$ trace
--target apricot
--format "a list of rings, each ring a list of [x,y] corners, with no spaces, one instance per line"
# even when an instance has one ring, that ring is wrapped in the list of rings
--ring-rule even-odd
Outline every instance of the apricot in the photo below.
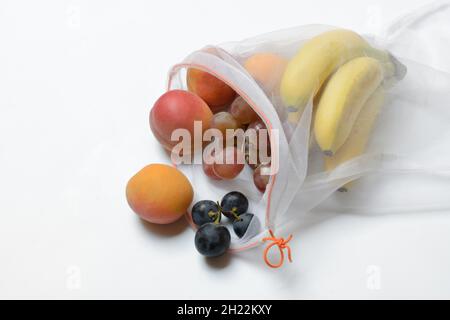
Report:
[[[130,179],[126,188],[126,195],[128,203],[132,210],[143,219],[149,222],[159,224],[168,224],[176,221],[185,214],[193,199],[193,189],[189,181],[184,174],[174,167],[163,164],[152,164],[143,168]]]
[[[196,94],[206,102],[214,113],[222,110],[230,104],[234,99],[236,95],[235,91],[229,86],[226,83],[207,72],[197,69],[190,68],[187,72],[187,82],[188,90]]]
[[[156,138],[161,144],[165,148],[170,151],[180,141],[172,141],[171,138],[173,132],[177,129],[184,129],[188,130],[191,136],[191,146],[193,145],[194,139],[194,121],[202,121],[202,133],[210,127],[210,123],[213,115],[206,102],[196,95],[190,92],[181,90],[173,90],[165,93],[156,101],[150,113],[150,126],[153,133]]]
[[[255,80],[262,85],[265,90],[270,92],[277,89],[278,87],[287,64],[287,60],[279,55],[272,53],[257,53],[249,57],[245,62],[244,66],[246,69]]]

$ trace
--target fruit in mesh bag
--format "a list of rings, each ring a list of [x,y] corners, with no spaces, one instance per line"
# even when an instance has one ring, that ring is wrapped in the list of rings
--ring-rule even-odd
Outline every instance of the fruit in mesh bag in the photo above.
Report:
[[[261,53],[257,53],[251,56],[244,62],[244,66],[249,73],[267,92],[271,92],[279,87],[280,81],[287,64],[287,60],[279,55],[273,53],[267,52],[263,52]]]
[[[247,163],[252,169],[256,169],[261,163],[268,163],[270,159],[271,152],[270,139],[266,126],[262,120],[258,119],[250,124],[247,128],[246,132],[245,137],[244,149],[245,159]]]
[[[253,176],[253,180],[255,185],[259,191],[264,192],[265,192],[267,184],[268,184],[270,180],[271,164],[269,163],[267,164],[262,164],[258,166],[254,172]]]
[[[233,179],[237,177],[241,173],[244,168],[244,154],[235,147],[227,146],[222,150],[217,153],[214,157],[214,161],[212,169],[216,176],[222,179]]]
[[[210,153],[205,155],[204,156],[202,166],[204,173],[210,178],[214,180],[222,180],[222,178],[217,175],[214,171],[214,153]]]
[[[213,149],[211,150],[205,149],[203,155],[203,162],[202,164],[204,173],[210,178],[214,180],[230,180],[235,178],[241,173],[244,168],[245,161],[244,158],[244,154],[234,146],[227,146],[224,148],[219,150]],[[206,147],[209,148],[210,146]]]
[[[207,72],[193,68],[187,70],[187,82],[188,90],[196,94],[206,102],[214,113],[222,110],[228,106],[232,102],[236,95],[235,91],[229,86],[226,83]]]
[[[223,111],[213,115],[213,117],[211,121],[211,128],[219,129],[223,136],[224,137],[226,137],[226,131],[227,129],[234,130],[238,129],[241,127],[241,123],[230,113],[225,111]]]
[[[169,151],[180,141],[172,141],[171,138],[175,130],[180,129],[187,129],[193,138],[194,130],[194,122],[197,121],[201,122],[203,132],[208,129],[213,115],[207,104],[200,98],[191,92],[180,90],[173,90],[165,93],[157,100],[151,110],[149,120],[151,129],[154,135],[162,146]],[[193,139],[191,141],[193,145]]]
[[[238,238],[242,238],[245,234],[247,231],[250,224],[254,218],[254,215],[251,213],[245,213],[240,215],[239,216],[239,217],[233,221],[233,229]]]
[[[384,101],[385,92],[383,88],[379,87],[369,98],[361,110],[349,136],[349,137],[339,150],[331,157],[324,157],[325,170],[330,171],[342,164],[354,158],[363,154],[371,135],[372,130],[376,122],[377,116],[380,111]],[[351,186],[351,181],[338,189],[341,191],[348,191]]]
[[[290,121],[297,122],[304,109],[308,102],[312,100],[326,80],[341,66],[351,60],[358,57],[371,57],[376,59],[384,65],[387,77],[393,76],[399,79],[403,78],[406,73],[406,68],[391,55],[387,51],[379,50],[370,46],[363,38],[353,31],[341,29],[335,29],[318,35],[306,42],[289,62],[282,77],[280,88],[280,93],[283,101],[289,113],[288,117]]]
[[[314,130],[315,138],[319,146],[326,156],[332,156],[345,143],[362,108],[369,98],[380,85],[384,77],[384,71],[382,65],[378,60],[368,57],[359,57],[348,62],[341,67],[336,72],[328,81],[326,86],[323,90],[317,108],[314,121]]]
[[[145,167],[133,176],[129,181],[126,188],[126,194],[127,200],[131,208],[143,219],[149,222],[159,224],[167,224],[175,221],[185,214],[193,199],[193,189],[188,179],[178,170],[171,166],[163,164],[152,164]]]
[[[230,113],[239,123],[244,124],[248,124],[252,122],[257,120],[259,118],[255,111],[254,111],[251,107],[242,97],[238,96],[233,102],[230,107]]]

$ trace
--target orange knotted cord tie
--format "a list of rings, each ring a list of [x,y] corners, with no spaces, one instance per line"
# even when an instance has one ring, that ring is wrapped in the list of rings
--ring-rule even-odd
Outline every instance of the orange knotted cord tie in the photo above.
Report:
[[[292,235],[288,235],[290,236],[285,240],[283,237],[277,238],[275,237],[273,231],[269,228],[270,237],[263,238],[262,241],[266,242],[267,241],[272,241],[272,243],[267,246],[264,251],[264,260],[267,265],[272,268],[278,268],[282,266],[284,261],[284,249],[287,249],[289,262],[292,262],[291,252],[291,248],[289,247],[288,242],[292,239]],[[278,264],[273,264],[269,261],[268,257],[268,253],[271,248],[276,245],[278,247],[280,254],[280,260]]]

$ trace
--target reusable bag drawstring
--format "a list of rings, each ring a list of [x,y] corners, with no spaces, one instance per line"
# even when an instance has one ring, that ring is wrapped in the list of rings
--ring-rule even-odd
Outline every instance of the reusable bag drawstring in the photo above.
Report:
[[[264,260],[267,265],[272,268],[278,268],[282,266],[284,262],[284,249],[287,249],[288,257],[289,262],[292,262],[291,251],[291,249],[288,243],[292,238],[292,234],[285,240],[284,238],[280,237],[279,238],[275,237],[273,231],[269,228],[270,237],[266,237],[261,240],[264,242],[268,241],[272,241],[272,243],[270,244],[265,248],[263,256],[264,256]],[[278,264],[274,264],[269,261],[268,257],[268,253],[271,248],[276,245],[278,247],[280,254],[280,259]]]

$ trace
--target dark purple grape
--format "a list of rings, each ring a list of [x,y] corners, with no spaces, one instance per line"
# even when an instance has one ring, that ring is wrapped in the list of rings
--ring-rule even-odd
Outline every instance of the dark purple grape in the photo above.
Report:
[[[222,213],[227,217],[233,220],[235,219],[235,215],[239,216],[240,215],[247,212],[249,205],[248,199],[240,192],[236,191],[232,191],[225,195],[222,199],[221,203]]]
[[[220,221],[220,217],[218,204],[210,200],[203,200],[198,202],[193,206],[191,214],[192,214],[192,219],[194,223],[198,226],[215,221],[217,216],[219,223]]]
[[[239,219],[236,219],[233,223],[233,229],[235,233],[239,238],[243,237],[247,230],[249,225],[254,217],[254,215],[250,213],[245,213],[241,215],[240,214]]]
[[[224,254],[228,249],[230,245],[231,237],[230,233],[226,227],[222,225],[213,223],[208,223],[201,226],[197,231],[195,235],[195,246],[199,253],[207,257],[216,257]]]

